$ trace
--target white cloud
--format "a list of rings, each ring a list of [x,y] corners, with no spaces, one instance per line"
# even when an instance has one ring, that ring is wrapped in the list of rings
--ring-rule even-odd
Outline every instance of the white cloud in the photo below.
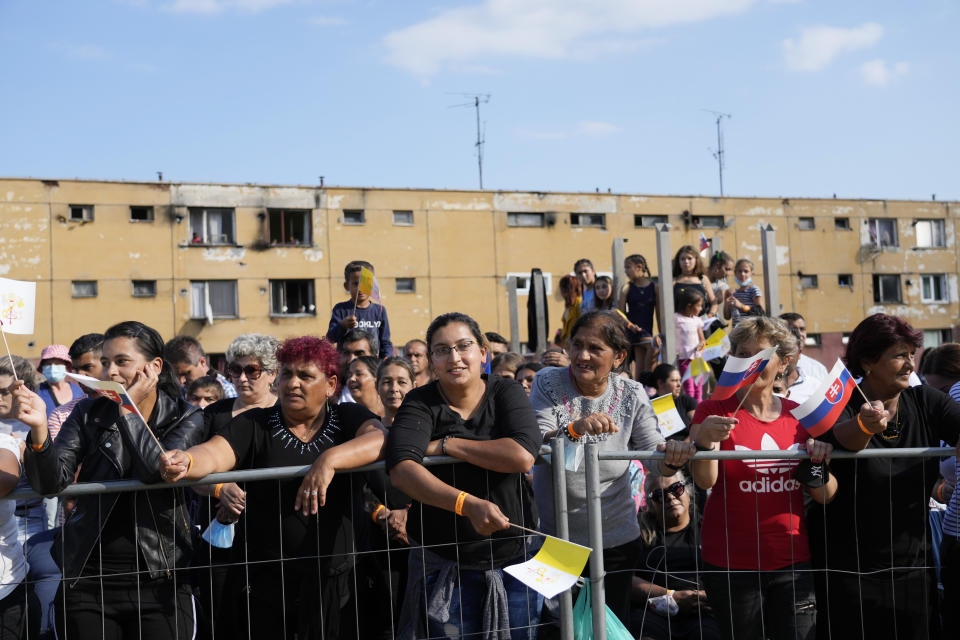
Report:
[[[177,13],[215,14],[230,10],[235,10],[250,13],[254,13],[292,3],[297,0],[175,0],[164,7],[168,10]]]
[[[577,132],[582,135],[593,136],[603,136],[608,135],[622,131],[620,127],[608,122],[598,121],[580,121],[577,126]]]
[[[346,25],[347,21],[343,18],[331,16],[317,16],[309,19],[309,23],[323,27],[333,27]]]
[[[388,63],[417,74],[428,75],[464,64],[488,64],[488,58],[520,58],[558,60],[634,49],[650,41],[640,35],[643,31],[676,24],[701,21],[746,10],[757,0],[483,0],[477,4],[442,10],[433,17],[413,25],[393,31],[384,37]]]
[[[909,69],[909,64],[905,62],[899,62],[889,65],[884,59],[876,59],[863,63],[860,68],[860,73],[862,78],[865,83],[873,86],[882,87],[886,86],[894,80],[908,73]]]
[[[782,44],[787,68],[794,71],[819,71],[828,66],[834,58],[842,53],[854,51],[871,47],[881,39],[885,29],[877,23],[866,23],[862,25],[850,28],[821,26],[803,28],[798,39],[788,38]]]

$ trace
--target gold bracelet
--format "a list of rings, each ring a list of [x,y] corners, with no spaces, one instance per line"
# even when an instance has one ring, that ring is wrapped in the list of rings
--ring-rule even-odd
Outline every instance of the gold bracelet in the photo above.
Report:
[[[571,439],[576,440],[580,438],[582,434],[578,434],[573,427],[573,420],[567,425],[567,431]]]
[[[871,437],[875,434],[869,430],[865,427],[859,414],[857,416],[857,422],[860,429],[866,434]]]
[[[374,523],[377,523],[379,514],[386,509],[385,505],[381,504],[375,509],[372,515],[372,519]]]
[[[455,511],[456,515],[461,516],[463,515],[462,511],[463,505],[468,494],[464,491],[461,491],[456,499],[454,511]]]
[[[216,485],[214,489],[213,496],[216,500],[220,498],[220,494],[224,483],[220,483]]]

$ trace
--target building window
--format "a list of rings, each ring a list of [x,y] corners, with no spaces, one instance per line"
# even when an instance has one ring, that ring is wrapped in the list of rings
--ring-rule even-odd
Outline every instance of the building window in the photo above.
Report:
[[[878,247],[898,247],[897,224],[896,219],[884,218],[873,218],[868,220],[868,227],[871,244]]]
[[[924,303],[939,303],[948,301],[947,288],[947,278],[945,274],[929,274],[927,275],[921,275],[921,301]]]
[[[190,219],[191,243],[205,245],[235,244],[234,208],[189,208]]]
[[[95,298],[98,294],[98,288],[97,281],[93,280],[76,280],[72,282],[72,297],[77,298]]]
[[[508,212],[507,217],[508,226],[515,227],[545,227],[545,213],[521,212]]]
[[[133,297],[155,297],[157,293],[157,280],[132,280],[132,293]]]
[[[814,289],[818,288],[818,275],[799,275],[801,288],[806,289]]]
[[[723,215],[702,215],[693,217],[693,226],[696,228],[708,228],[723,229],[725,223]]]
[[[316,315],[314,291],[314,279],[293,279],[289,280],[270,280],[271,300],[271,315],[277,316]]]
[[[850,221],[848,217],[835,217],[835,230],[850,230],[851,228]]]
[[[899,275],[895,275],[873,274],[873,298],[875,303],[899,303],[902,301]]]
[[[915,221],[916,247],[921,248],[937,248],[946,246],[945,239],[945,227],[944,220],[940,219],[926,219]]]
[[[365,224],[365,211],[361,209],[357,210],[353,209],[343,209],[343,224],[348,225],[361,225]]]
[[[206,319],[210,321],[216,317],[227,318],[238,317],[237,290],[237,280],[211,280],[209,281],[191,281],[191,319]]]
[[[311,245],[311,212],[307,210],[272,209],[268,211],[269,217],[269,235],[271,245]]]
[[[813,217],[800,217],[798,219],[797,228],[800,230],[815,230],[815,221]]]
[[[503,282],[505,286],[509,282],[509,278],[514,277],[517,279],[517,295],[529,295],[530,277],[530,272],[508,272]],[[546,295],[552,295],[552,274],[548,272],[542,272],[543,281]]]
[[[130,206],[130,222],[152,222],[154,219],[154,207],[150,206]]]
[[[634,226],[638,228],[655,228],[656,225],[668,223],[668,215],[648,215],[636,214],[634,217]]]
[[[814,334],[808,333],[803,344],[807,347],[822,347],[822,341],[821,334]]]
[[[587,213],[570,213],[570,224],[574,227],[582,227],[605,228],[605,214]]]
[[[852,274],[838,274],[837,278],[839,287],[844,287],[853,288],[853,281]]]
[[[395,283],[395,289],[397,293],[415,293],[416,289],[416,278],[396,278]]]
[[[94,209],[93,205],[70,205],[70,214],[69,219],[72,221],[92,221],[94,218]]]
[[[397,226],[412,226],[414,223],[414,216],[413,211],[407,210],[393,210],[393,224]]]
[[[951,329],[935,329],[931,330],[923,330],[923,348],[934,348],[948,342],[952,342],[952,333]]]

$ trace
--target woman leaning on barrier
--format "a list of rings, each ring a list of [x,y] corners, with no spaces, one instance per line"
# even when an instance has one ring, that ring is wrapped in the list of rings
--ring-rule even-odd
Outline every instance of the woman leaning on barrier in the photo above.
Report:
[[[337,386],[337,352],[324,338],[303,337],[286,340],[277,352],[279,405],[245,411],[209,441],[184,451],[170,451],[164,471],[167,482],[200,478],[217,471],[307,465],[312,466],[304,478],[247,482],[245,566],[235,567],[235,580],[244,580],[245,595],[239,607],[246,607],[250,628],[240,636],[293,638],[348,637],[355,635],[352,569],[354,497],[351,478],[336,472],[368,464],[380,458],[385,437],[379,420],[364,408],[353,403],[330,405]]]
[[[773,394],[773,384],[798,351],[796,341],[783,321],[764,317],[742,318],[730,335],[731,355],[745,359],[773,346],[777,349],[756,382],[723,401],[708,400],[698,405],[690,431],[698,450],[780,450],[806,448],[814,464],[792,460],[694,460],[692,467],[697,486],[712,490],[705,506],[702,531],[703,580],[707,595],[725,639],[813,640],[816,614],[807,532],[804,521],[804,491],[819,504],[833,499],[838,482],[821,463],[833,451],[831,445],[808,438],[806,431],[788,410],[798,405]]]
[[[630,345],[621,320],[611,313],[594,311],[581,316],[572,329],[569,350],[571,366],[542,369],[535,378],[529,399],[537,414],[540,431],[546,442],[558,436],[569,438],[566,448],[573,454],[584,441],[598,441],[600,453],[655,449],[666,452],[666,458],[658,463],[643,461],[649,474],[673,475],[695,452],[691,444],[679,441],[664,442],[643,385],[616,374],[628,354]],[[632,573],[636,567],[642,545],[635,504],[631,496],[629,460],[600,461],[600,481],[604,568],[607,574],[604,581],[606,602],[623,623],[629,622]],[[576,471],[568,471],[566,478],[570,539],[578,544],[590,545],[584,465],[580,464]],[[550,468],[544,467],[534,474],[535,493],[542,518],[541,529],[552,535],[556,532],[553,503],[554,487]]]
[[[540,442],[535,416],[519,383],[481,373],[486,352],[484,336],[474,319],[460,313],[448,313],[433,319],[426,333],[430,365],[437,379],[408,393],[388,433],[387,464],[392,484],[414,500],[406,524],[412,547],[409,574],[399,637],[448,637],[484,633],[484,637],[536,637],[542,597],[501,569],[526,559],[529,554],[525,532],[510,528],[511,522],[530,529],[536,526],[536,511],[531,490],[522,475],[532,467]],[[459,459],[460,463],[424,467],[424,456],[447,455]]]
[[[192,551],[183,490],[132,492],[81,496],[54,543],[52,554],[64,576],[55,599],[57,633],[60,638],[82,637],[168,639],[192,638],[195,626],[189,577],[176,571],[187,567]],[[106,398],[82,399],[63,425],[54,443],[49,437],[43,400],[21,386],[16,392],[17,418],[31,427],[24,461],[30,484],[40,493],[53,494],[72,484],[79,468],[79,483],[135,479],[147,484],[160,483],[162,451],[153,436],[167,449],[187,448],[203,440],[205,430],[200,412],[182,400],[171,366],[162,359],[163,341],[155,329],[131,320],[107,329],[102,348],[103,378],[124,384],[133,403],[149,423],[146,427],[136,414]]]
[[[928,500],[938,476],[938,458],[880,458],[835,461],[833,466],[842,486],[835,501],[823,509],[812,509],[809,516],[815,567],[828,570],[818,574],[819,625],[822,637],[845,638],[895,637],[903,639],[937,637],[940,622],[928,516]],[[915,351],[922,346],[922,334],[900,317],[877,314],[865,318],[852,332],[846,350],[846,364],[853,376],[863,376],[860,385],[869,403],[856,390],[832,431],[824,437],[840,448],[852,451],[939,446],[941,440],[956,445],[960,431],[960,406],[939,390],[927,385],[910,387]]]

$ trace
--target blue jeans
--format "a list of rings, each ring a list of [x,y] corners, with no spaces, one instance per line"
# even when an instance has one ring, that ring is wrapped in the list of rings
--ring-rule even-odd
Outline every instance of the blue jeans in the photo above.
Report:
[[[430,638],[437,637],[455,638],[466,637],[481,637],[483,612],[482,605],[486,595],[486,583],[483,571],[462,569],[459,573],[459,580],[454,588],[448,621],[444,623],[428,619],[428,630]],[[529,588],[512,576],[499,569],[508,598],[509,623],[511,630],[511,637],[515,640],[523,638],[534,640],[537,635],[543,598],[541,594]],[[432,593],[437,574],[426,575],[425,586],[427,594]]]

